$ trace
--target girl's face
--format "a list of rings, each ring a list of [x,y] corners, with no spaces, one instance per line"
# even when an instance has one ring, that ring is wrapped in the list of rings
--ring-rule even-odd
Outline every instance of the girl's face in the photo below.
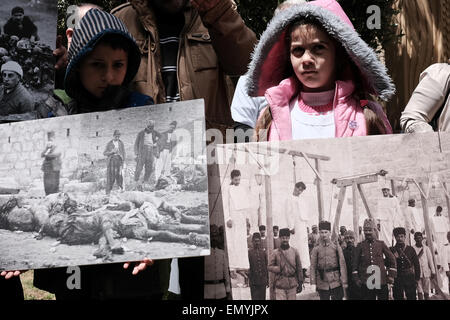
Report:
[[[308,92],[320,92],[334,89],[336,77],[335,73],[336,48],[332,39],[323,31],[313,25],[300,25],[291,32],[290,58],[292,66],[296,76],[303,85],[303,91]]]
[[[127,52],[122,49],[114,49],[109,45],[100,43],[95,48],[81,63],[80,70],[80,79],[85,89],[97,98],[101,98],[105,89],[111,85],[122,85],[127,72],[128,58]]]

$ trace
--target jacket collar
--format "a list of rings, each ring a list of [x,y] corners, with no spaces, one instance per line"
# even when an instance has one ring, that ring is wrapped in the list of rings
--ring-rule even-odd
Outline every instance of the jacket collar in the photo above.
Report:
[[[293,98],[297,97],[301,89],[301,85],[295,76],[293,76],[280,82],[280,85],[267,89],[265,96],[272,114],[274,129],[276,130],[280,140],[292,140],[292,126],[289,105]],[[352,81],[341,81],[336,81],[335,96],[333,103],[337,115],[346,114],[347,106],[345,102],[352,97],[355,87]],[[287,124],[281,126],[277,124]]]

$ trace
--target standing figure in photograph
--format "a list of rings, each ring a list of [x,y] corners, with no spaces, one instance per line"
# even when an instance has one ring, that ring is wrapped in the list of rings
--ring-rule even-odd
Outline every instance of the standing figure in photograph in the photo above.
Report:
[[[39,41],[40,39],[38,35],[38,29],[36,25],[32,21],[29,17],[24,15],[24,9],[18,6],[13,8],[11,12],[11,16],[7,22],[4,26],[4,33],[10,36],[16,36],[20,39],[25,38],[29,39],[32,41]]]
[[[342,249],[338,243],[331,241],[331,223],[327,221],[321,221],[319,224],[319,229],[320,237],[319,244],[311,251],[311,269],[310,273],[311,279],[311,284],[316,286],[318,292],[321,300],[341,300],[344,298],[347,287],[347,276],[346,263]]]
[[[380,226],[379,233],[379,239],[385,242],[389,246],[391,246],[393,242],[392,231],[394,228],[394,218],[401,214],[398,199],[390,194],[390,188],[382,188],[383,198],[379,199],[378,202],[377,218],[379,221]]]
[[[8,61],[1,66],[1,72],[3,83],[3,87],[0,86],[0,121],[3,122],[28,120],[35,119],[35,116],[31,113],[34,109],[34,103],[31,95],[21,82],[23,75],[23,71],[20,65],[14,61]]]
[[[415,199],[411,198],[408,201],[408,205],[406,209],[407,214],[410,217],[412,230],[408,230],[412,233],[419,232],[423,233],[425,231],[423,217],[421,210],[420,210],[416,207],[416,203]]]
[[[140,131],[135,141],[134,150],[136,157],[137,165],[136,163],[135,178],[136,183],[139,181],[142,170],[145,168],[143,183],[148,182],[154,170],[155,161],[155,157],[159,159],[159,152],[157,144],[157,141],[161,138],[161,134],[154,129],[155,122],[152,120],[150,120],[147,126],[144,130]]]
[[[223,234],[220,233],[220,229],[217,225],[213,224],[210,227],[211,251],[210,255],[205,257],[205,275],[204,299],[218,299],[225,300],[229,297],[231,289],[231,285],[229,273],[226,263],[226,254],[221,245],[223,241]]]
[[[269,281],[268,266],[268,259],[266,250],[262,246],[261,237],[260,233],[254,233],[252,237],[253,243],[253,248],[248,251],[249,265],[250,265],[249,272],[249,283],[251,295],[251,300],[266,300],[266,289],[268,285]]]
[[[348,300],[360,300],[359,288],[353,280],[352,273],[352,267],[353,257],[355,250],[355,234],[352,230],[347,230],[344,236],[345,246],[343,252],[346,264],[347,274],[348,285],[347,296]]]
[[[225,221],[227,229],[228,249],[229,266],[231,270],[241,274],[245,279],[246,277],[245,271],[249,269],[249,263],[247,255],[244,253],[248,252],[246,235],[247,235],[247,223],[249,212],[248,190],[241,183],[241,171],[234,169],[231,173],[231,183],[228,189],[228,209],[225,213]]]
[[[309,252],[311,252],[314,247],[318,244],[320,237],[318,230],[318,226],[317,225],[313,225],[312,227],[312,231],[308,236],[308,242]]]
[[[423,236],[421,232],[416,232],[414,235],[415,244],[412,246],[416,252],[419,260],[421,277],[417,282],[417,294],[419,300],[428,300],[430,295],[430,286],[431,282],[430,279],[434,279],[436,275],[436,270],[435,268],[431,251],[428,246],[423,243]]]
[[[174,132],[177,126],[177,121],[172,121],[169,126],[168,130],[161,133],[161,137],[158,141],[159,146],[160,150],[161,172],[162,177],[170,176],[171,171],[172,159],[174,150],[177,143],[177,137]]]
[[[414,248],[405,244],[406,238],[406,230],[403,228],[395,228],[393,231],[396,242],[395,246],[390,248],[396,259],[397,271],[397,276],[395,277],[393,289],[393,296],[394,300],[404,300],[404,296],[406,295],[407,300],[416,300],[416,286],[421,277],[421,272],[419,260],[415,251]]]
[[[259,227],[259,231],[261,238],[261,246],[264,251],[267,252],[268,245],[267,243],[267,239],[268,241],[266,234],[266,226],[264,225],[260,225]]]
[[[123,192],[123,176],[122,172],[125,164],[125,148],[123,143],[120,139],[120,134],[119,130],[115,130],[113,134],[113,139],[108,143],[104,152],[104,155],[107,156],[107,173],[106,190],[106,194],[109,195],[113,187],[115,182]]]
[[[388,284],[392,284],[397,273],[396,260],[393,254],[382,240],[376,240],[376,225],[374,219],[366,219],[363,226],[364,240],[357,245],[354,251],[352,262],[352,277],[354,282],[360,289],[361,299],[366,300],[389,300],[389,291]],[[379,287],[377,284],[377,279],[373,279],[373,273],[379,272]]]
[[[442,262],[443,271],[445,272],[448,279],[448,293],[450,293],[450,230],[447,234],[447,243],[443,246],[442,257]]]
[[[308,236],[307,232],[308,212],[307,206],[305,200],[299,196],[306,190],[306,185],[302,182],[297,182],[294,187],[292,195],[288,197],[286,202],[285,219],[287,222],[287,227],[291,230],[292,238],[290,242],[299,252],[301,259],[303,268],[308,269],[310,265],[310,258],[308,246]]]
[[[281,241],[279,235],[279,226],[275,225],[273,227],[273,248],[274,250],[279,248],[281,243]]]
[[[43,178],[44,184],[45,194],[47,195],[57,193],[59,192],[60,175],[61,165],[61,152],[57,148],[56,144],[54,143],[55,135],[54,131],[47,132],[47,137],[48,141],[41,155],[44,160],[42,166],[42,170],[44,174]]]
[[[446,236],[448,231],[450,231],[449,228],[449,219],[442,214],[443,210],[442,206],[437,206],[436,209],[435,213],[431,220],[431,225],[433,234],[435,238],[434,240],[437,242],[437,246],[438,252],[441,252],[442,247],[446,242]]]
[[[297,249],[290,246],[290,231],[287,227],[280,230],[281,247],[273,252],[269,260],[269,264],[268,271],[274,274],[274,278],[273,285],[275,289],[275,296],[276,300],[296,300],[296,294],[302,290],[303,282],[303,271],[300,256]]]
[[[341,226],[339,230],[338,242],[341,247],[344,248],[345,248],[346,244],[345,239],[345,235],[347,231],[346,227],[345,226]]]

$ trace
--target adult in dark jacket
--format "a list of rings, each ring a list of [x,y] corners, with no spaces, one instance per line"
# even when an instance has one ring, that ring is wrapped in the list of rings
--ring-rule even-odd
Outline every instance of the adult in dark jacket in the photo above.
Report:
[[[360,299],[359,288],[355,283],[352,278],[352,264],[353,256],[355,249],[355,234],[352,230],[347,230],[344,235],[345,247],[343,250],[343,252],[347,268],[347,275],[348,283],[347,296],[348,300],[356,300]]]
[[[396,259],[384,242],[375,239],[375,233],[376,225],[373,219],[366,219],[363,228],[365,240],[358,244],[354,251],[352,262],[352,277],[354,282],[361,290],[361,299],[368,300],[388,300],[389,296],[388,283],[392,284],[397,271],[396,266]],[[374,279],[373,272],[379,275],[378,279]],[[379,285],[376,284],[377,280]]]
[[[80,21],[78,27],[74,31],[68,55],[69,62],[65,77],[65,88],[68,96],[73,99],[66,107],[69,114],[100,111],[126,107],[147,105],[153,103],[151,97],[131,91],[128,86],[136,74],[140,63],[140,53],[135,41],[121,21],[108,13],[95,9],[90,9]],[[168,260],[156,261],[151,268],[145,268],[145,263],[135,267],[132,273],[125,269],[123,264],[98,265],[81,267],[81,289],[68,289],[66,282],[73,271],[63,268],[35,270],[34,283],[38,288],[55,293],[57,299],[93,299],[97,300],[112,299],[161,299],[167,287],[169,272]],[[115,68],[120,67],[121,71],[120,81],[116,81],[118,77],[110,77],[98,87],[89,87],[98,76],[102,74],[104,68],[95,72],[91,78],[87,77],[84,69],[94,55],[99,54],[98,48],[126,57],[119,65],[116,61],[110,61],[111,55],[100,55],[103,61],[103,66],[107,65]],[[121,69],[126,63],[126,70]],[[130,264],[124,264],[128,268]]]
[[[268,259],[266,251],[262,248],[261,237],[260,233],[255,232],[252,237],[253,244],[253,248],[248,251],[249,263],[250,266],[249,271],[249,282],[251,293],[251,300],[266,300],[266,289],[268,285]]]
[[[396,259],[397,269],[397,275],[394,280],[393,293],[394,300],[404,300],[405,296],[407,300],[416,300],[416,292],[417,282],[420,278],[421,275],[419,258],[417,256],[416,252],[413,247],[405,244],[406,236],[406,232],[405,228],[400,227],[393,230],[396,241],[396,245],[390,248]]]
[[[39,41],[38,30],[37,26],[35,25],[29,17],[24,15],[24,9],[21,7],[14,7],[11,12],[11,17],[4,26],[4,33],[10,36],[16,36],[20,39],[25,38],[29,39],[33,41]]]
[[[107,173],[106,190],[106,194],[110,194],[110,193],[116,181],[118,185],[123,191],[123,178],[122,171],[125,161],[125,148],[123,143],[120,139],[120,134],[119,130],[115,130],[113,134],[113,140],[109,141],[103,154],[108,157],[107,160]]]
[[[161,138],[161,134],[154,129],[155,122],[152,120],[150,120],[146,128],[138,133],[135,141],[134,150],[136,157],[136,161],[137,161],[134,179],[138,183],[142,171],[145,167],[145,171],[143,181],[148,182],[153,171],[154,173],[155,158],[159,158],[159,150],[157,142]]]

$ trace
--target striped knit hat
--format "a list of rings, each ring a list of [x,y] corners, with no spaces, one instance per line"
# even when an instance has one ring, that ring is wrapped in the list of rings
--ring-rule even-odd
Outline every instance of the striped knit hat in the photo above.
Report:
[[[85,56],[92,52],[100,39],[106,35],[115,34],[122,37],[130,43],[130,50],[128,53],[128,62],[127,73],[124,80],[123,85],[128,85],[136,74],[139,68],[141,57],[140,51],[134,39],[120,19],[106,12],[93,8],[88,11],[80,21],[78,27],[74,29],[72,41],[68,53],[68,59],[69,63],[66,71],[64,83],[66,93],[73,98],[79,90],[81,84],[76,68]]]

